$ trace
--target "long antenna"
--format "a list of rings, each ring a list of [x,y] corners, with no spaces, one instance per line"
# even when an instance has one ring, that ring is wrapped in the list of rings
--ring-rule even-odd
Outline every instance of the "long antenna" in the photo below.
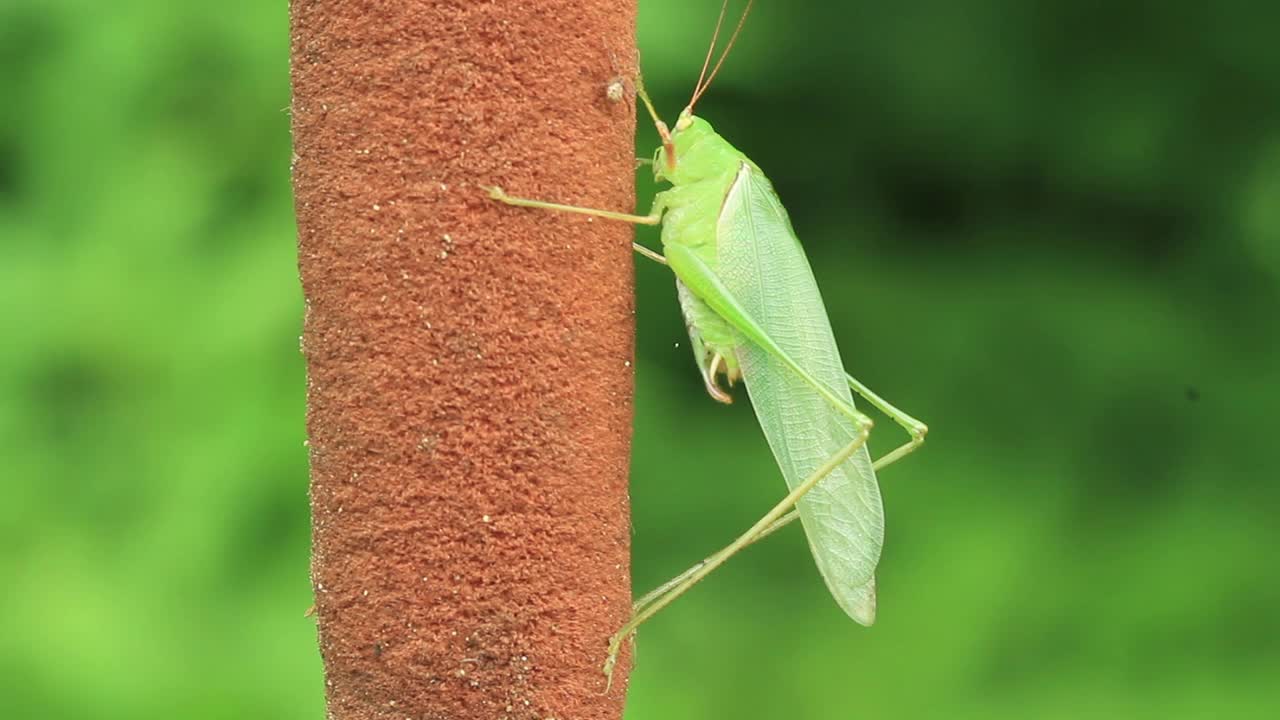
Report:
[[[695,86],[695,98],[703,84],[706,73],[711,61],[727,10],[728,0],[723,0],[719,15],[715,27],[698,80]]]
[[[702,95],[708,89],[724,62],[735,43],[745,23],[747,17],[752,8],[754,0],[749,0],[725,48],[704,84],[700,78],[699,84],[687,108],[691,110]],[[716,31],[717,36],[720,28],[718,21]],[[721,19],[724,15],[724,8],[722,4]],[[708,50],[708,61],[712,51]],[[713,34],[713,44],[716,38]],[[726,6],[728,0],[724,0]]]
[[[660,136],[666,154],[668,169],[674,171],[676,161],[674,144],[668,127],[660,118],[643,84],[642,76],[637,72],[634,82],[637,95],[642,101],[654,122],[656,129]]]

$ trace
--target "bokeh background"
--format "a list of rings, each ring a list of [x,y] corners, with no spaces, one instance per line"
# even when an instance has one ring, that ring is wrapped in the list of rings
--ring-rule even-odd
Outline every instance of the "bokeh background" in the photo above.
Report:
[[[740,717],[1243,718],[1280,716],[1280,488],[1274,422],[1280,399],[1280,95],[1279,6],[1248,3],[1110,3],[921,0],[898,3],[762,2],[701,112],[770,173],[810,254],[852,372],[933,428],[927,448],[882,475],[889,525],[876,628],[849,623],[828,597],[796,528],[751,549],[641,631],[629,720]],[[23,718],[323,718],[322,680],[313,627],[301,614],[310,603],[299,291],[290,200],[286,3],[8,0],[0,9],[0,717]],[[636,590],[657,584],[749,524],[783,492],[746,402],[725,409],[702,395],[667,272],[638,262],[638,391],[633,482]],[[642,0],[640,35],[647,81],[668,115],[686,102],[717,10],[714,1]],[[886,420],[872,442],[882,453],[900,440]],[[638,138],[646,156],[655,140],[646,126]]]

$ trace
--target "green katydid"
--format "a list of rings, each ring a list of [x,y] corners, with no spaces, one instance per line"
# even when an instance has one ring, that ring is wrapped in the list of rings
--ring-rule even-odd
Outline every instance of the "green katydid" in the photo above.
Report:
[[[695,91],[672,129],[662,122],[637,75],[636,91],[652,118],[662,141],[652,160],[655,178],[673,186],[657,194],[649,214],[636,215],[508,196],[501,188],[487,188],[492,198],[511,205],[561,211],[661,227],[662,254],[633,242],[637,252],[672,269],[698,368],[708,393],[720,403],[732,401],[718,381],[744,380],[760,424],[791,492],[734,542],[633,603],[633,617],[611,638],[604,673],[610,675],[621,646],[637,627],[746,546],[800,517],[821,575],[839,606],[859,624],[872,625],[876,611],[875,571],[883,541],[883,510],[875,472],[903,457],[921,445],[928,428],[881,398],[844,371],[829,321],[810,266],[783,207],[761,169],[692,112],[718,72],[745,22],[751,0],[714,67],[707,73],[728,5],[725,0]],[[854,407],[851,389],[908,431],[910,440],[873,463],[865,444],[873,421]]]

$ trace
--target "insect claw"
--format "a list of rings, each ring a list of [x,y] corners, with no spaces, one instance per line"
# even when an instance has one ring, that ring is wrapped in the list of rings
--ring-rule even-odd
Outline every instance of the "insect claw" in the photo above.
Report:
[[[615,657],[611,655],[606,661],[603,670],[603,672],[606,678],[606,686],[603,695],[607,695],[611,689],[613,673],[613,668],[616,661]]]
[[[706,388],[710,396],[715,400],[724,404],[733,404],[733,397],[727,393],[717,385],[713,378],[709,378],[706,383]]]
[[[734,378],[732,373],[728,368],[723,355],[716,353],[713,357],[704,378],[708,391],[712,398],[724,404],[732,404],[732,397],[718,386],[717,375],[723,370],[732,387]]]
[[[608,694],[611,689],[614,669],[621,651],[621,646],[625,638],[620,638],[616,635],[610,639],[608,655],[602,669],[606,679],[606,688],[602,694]]]

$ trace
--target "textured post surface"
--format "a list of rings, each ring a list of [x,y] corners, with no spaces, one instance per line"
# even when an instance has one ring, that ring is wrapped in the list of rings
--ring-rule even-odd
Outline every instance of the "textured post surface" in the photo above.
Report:
[[[608,695],[600,672],[609,635],[629,612],[627,479],[632,395],[632,230],[624,225],[502,206],[487,200],[477,184],[497,184],[515,194],[628,211],[633,203],[633,102],[606,99],[609,76],[634,65],[634,3],[628,0],[540,0],[536,3],[412,0],[292,0],[294,175],[302,280],[307,306],[303,343],[308,365],[308,427],[312,473],[313,578],[330,716],[339,720],[372,718],[589,720],[620,717],[628,667],[620,667]]]

